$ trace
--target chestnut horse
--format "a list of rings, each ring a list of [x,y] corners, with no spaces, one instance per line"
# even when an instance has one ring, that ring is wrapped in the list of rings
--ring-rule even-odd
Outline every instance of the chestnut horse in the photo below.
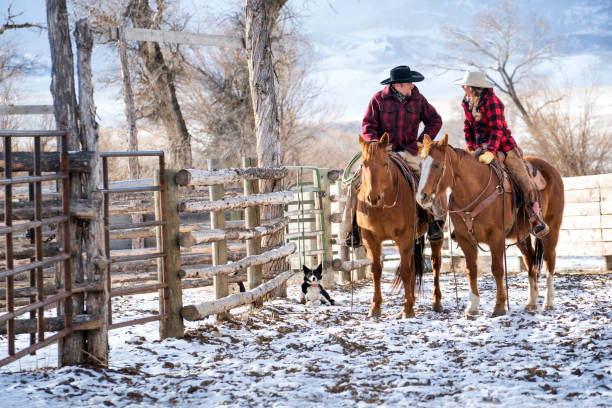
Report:
[[[404,299],[401,317],[414,317],[415,283],[417,275],[422,276],[422,239],[414,239],[423,235],[428,225],[425,221],[418,221],[418,228],[415,234],[416,204],[414,190],[399,168],[392,163],[387,151],[388,135],[384,134],[379,141],[366,142],[360,134],[359,141],[362,150],[361,185],[359,192],[356,217],[371,264],[374,289],[373,300],[368,317],[380,317],[382,298],[381,291],[382,259],[381,245],[384,240],[394,240],[401,258],[398,272],[404,287]],[[441,265],[441,251],[443,240],[432,244],[432,265],[434,272],[434,310],[441,311],[441,293],[439,283],[439,276]],[[415,248],[417,243],[421,243],[421,248]]]
[[[543,256],[547,270],[547,288],[544,309],[552,309],[554,296],[553,283],[557,245],[564,207],[564,189],[562,179],[558,171],[544,160],[533,157],[525,158],[540,171],[547,184],[541,192],[541,212],[551,231],[543,238],[535,240],[535,251],[532,245],[528,218],[522,209],[515,214],[512,210],[512,191],[503,190],[491,166],[480,163],[470,154],[461,149],[454,148],[447,143],[447,135],[440,141],[431,141],[428,137],[424,137],[422,174],[417,193],[417,200],[423,207],[429,207],[438,196],[446,194],[448,188],[452,192],[449,211],[455,230],[456,239],[465,256],[470,288],[470,300],[465,314],[477,314],[480,299],[477,284],[478,273],[477,268],[478,243],[485,243],[490,247],[492,262],[491,269],[496,281],[497,293],[493,316],[505,315],[506,311],[506,293],[503,286],[504,268],[504,247],[507,238],[516,241],[528,269],[529,293],[525,310],[535,310],[538,295],[537,278]],[[473,231],[469,230],[466,218],[471,220]]]

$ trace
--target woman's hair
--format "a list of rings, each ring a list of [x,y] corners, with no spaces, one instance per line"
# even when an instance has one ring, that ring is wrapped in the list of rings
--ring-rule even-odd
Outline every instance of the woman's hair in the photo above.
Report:
[[[482,93],[485,88],[479,87],[470,86],[472,92],[472,96],[468,98],[469,104],[469,110],[471,111],[475,121],[480,121],[482,115],[478,112],[477,107],[480,101]]]

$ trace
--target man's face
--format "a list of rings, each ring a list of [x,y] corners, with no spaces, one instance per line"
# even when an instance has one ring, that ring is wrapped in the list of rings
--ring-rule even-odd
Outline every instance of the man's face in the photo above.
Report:
[[[413,88],[414,88],[414,84],[410,82],[406,83],[398,83],[394,84],[395,89],[403,95],[408,96],[410,96]]]

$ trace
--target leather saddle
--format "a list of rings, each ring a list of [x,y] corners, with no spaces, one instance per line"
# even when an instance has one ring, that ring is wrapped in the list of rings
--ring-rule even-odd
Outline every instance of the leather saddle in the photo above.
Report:
[[[546,180],[538,169],[532,163],[528,161],[523,159],[523,162],[526,168],[527,172],[535,186],[536,186],[537,190],[541,191],[546,188],[547,184]],[[503,169],[506,174],[510,174],[510,177],[514,177],[504,164],[504,154],[498,151],[496,155],[496,161],[499,167]],[[515,182],[511,183],[510,182],[507,177],[504,177],[504,191],[511,191],[511,184],[516,186],[519,184]]]
[[[413,171],[408,165],[406,161],[402,157],[402,156],[394,152],[390,152],[389,156],[391,160],[401,171],[404,176],[411,186],[414,192],[417,188],[419,183],[419,179]]]

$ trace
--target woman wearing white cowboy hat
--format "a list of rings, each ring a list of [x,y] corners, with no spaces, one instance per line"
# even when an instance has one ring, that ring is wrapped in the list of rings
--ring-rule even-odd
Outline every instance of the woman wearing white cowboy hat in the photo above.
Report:
[[[542,237],[548,233],[549,229],[541,215],[538,202],[538,192],[527,172],[522,158],[522,154],[511,134],[504,117],[504,105],[493,92],[493,83],[487,79],[484,73],[476,71],[467,71],[462,79],[454,82],[464,89],[465,95],[462,104],[465,113],[464,128],[465,137],[468,149],[481,163],[490,164],[498,150],[504,154],[504,163],[517,180],[523,192],[527,204],[526,206],[532,226],[532,234],[538,237]]]

